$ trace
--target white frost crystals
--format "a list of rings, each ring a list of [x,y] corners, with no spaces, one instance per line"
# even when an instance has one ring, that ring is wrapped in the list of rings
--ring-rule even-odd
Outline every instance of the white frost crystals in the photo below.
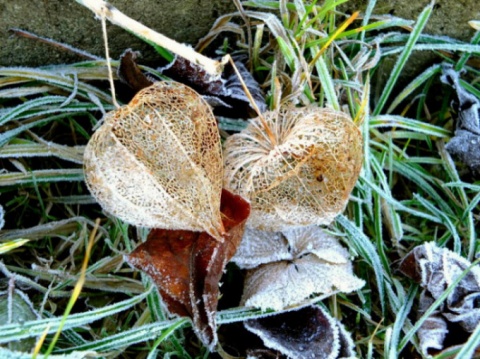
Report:
[[[363,287],[364,281],[353,274],[352,267],[347,250],[340,245],[337,239],[316,226],[309,226],[277,232],[264,232],[247,228],[240,246],[232,260],[240,267],[249,269],[245,283],[242,303],[247,306],[260,307],[263,311],[268,308],[279,310],[300,304],[314,294],[322,294],[327,296],[339,291],[348,293]]]

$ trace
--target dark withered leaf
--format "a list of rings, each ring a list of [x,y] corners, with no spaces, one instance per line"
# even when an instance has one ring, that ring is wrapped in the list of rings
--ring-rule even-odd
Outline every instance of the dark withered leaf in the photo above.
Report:
[[[263,318],[253,320],[249,320],[244,323],[246,328],[259,336],[263,341],[266,347],[277,350],[290,358],[295,359],[313,358],[322,359],[355,358],[354,346],[353,342],[341,323],[340,323],[321,308],[316,306],[309,306],[297,310],[274,315]]]
[[[441,80],[454,88],[456,97],[452,104],[458,115],[454,137],[450,140],[446,146],[446,150],[453,156],[457,158],[468,166],[474,176],[476,177],[480,176],[480,102],[475,96],[468,92],[461,86],[459,74],[455,71],[451,65],[444,65],[442,69],[443,73]]]
[[[218,302],[219,290],[218,284],[226,264],[234,254],[241,240],[245,222],[249,214],[249,204],[239,196],[223,190],[221,200],[221,209],[223,224],[227,234],[222,242],[216,240],[205,232],[194,232],[188,231],[155,229],[150,232],[146,242],[138,246],[130,255],[126,256],[126,260],[135,267],[149,274],[157,285],[170,313],[191,318],[195,332],[204,345],[212,351],[217,341],[215,316]]]
[[[430,349],[443,349],[443,343],[451,325],[457,325],[465,331],[465,341],[468,336],[480,323],[480,266],[474,266],[450,293],[442,304],[425,322],[419,330],[420,345],[425,354]],[[399,268],[400,272],[418,282],[423,289],[420,299],[418,314],[419,318],[452,284],[471,264],[468,260],[447,249],[437,247],[434,242],[429,242],[415,248],[400,261]]]
[[[135,93],[153,84],[153,81],[148,78],[141,70],[137,65],[136,60],[139,56],[139,52],[134,51],[130,49],[126,49],[120,57],[120,64],[117,71],[117,74],[121,81],[125,83],[135,91]]]
[[[215,78],[210,75],[202,68],[186,59],[177,56],[172,62],[163,68],[158,69],[165,75],[179,82],[181,82],[191,87],[203,96],[214,108],[214,114],[235,118],[244,118],[257,116],[242,86],[240,81],[233,68],[230,64],[226,64],[225,68],[220,78]],[[261,89],[259,85],[241,61],[235,61],[235,64],[260,111],[264,112],[267,108]]]

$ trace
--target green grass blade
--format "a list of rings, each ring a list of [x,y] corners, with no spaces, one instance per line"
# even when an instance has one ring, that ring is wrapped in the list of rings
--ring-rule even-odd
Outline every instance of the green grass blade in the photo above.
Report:
[[[441,138],[451,138],[451,132],[441,127],[433,125],[420,121],[408,118],[402,116],[390,115],[379,115],[371,118],[370,123],[370,128],[391,127],[397,127],[409,130],[413,132],[420,133]]]
[[[29,239],[19,238],[4,243],[0,243],[0,254],[4,254],[7,253],[12,250],[18,248],[22,246],[30,241]]]
[[[474,356],[475,351],[480,345],[480,324],[478,324],[475,329],[470,336],[466,343],[464,343],[462,347],[455,357],[457,359],[469,358],[473,358]]]
[[[421,85],[431,78],[437,74],[441,72],[441,65],[435,64],[424,71],[419,75],[398,94],[391,103],[389,107],[386,112],[391,114],[399,104],[403,101],[416,90],[420,88]]]
[[[100,357],[95,352],[89,351],[83,352],[76,352],[67,354],[59,355],[42,355],[40,354],[36,356],[36,359],[77,359],[96,358]],[[32,353],[27,353],[9,350],[5,348],[0,347],[0,358],[5,359],[32,359]]]
[[[394,67],[389,77],[379,100],[373,112],[374,115],[379,115],[382,111],[393,89],[406,62],[410,56],[413,50],[413,47],[421,34],[433,10],[434,2],[431,2],[422,12],[419,16],[417,21]]]
[[[327,65],[323,57],[324,56],[320,56],[315,64],[316,71],[317,70],[321,85],[328,103],[332,108],[336,110],[340,110],[340,107],[337,95],[335,91],[334,84],[330,73]],[[315,46],[311,50],[312,54],[312,57],[315,57],[317,51],[319,51]]]
[[[53,156],[82,165],[83,159],[84,146],[76,146],[74,147],[59,145],[50,142],[46,143],[37,143],[30,141],[19,141],[19,143],[14,143],[0,147],[0,158],[14,158],[37,157],[44,157]]]
[[[60,169],[38,170],[32,171],[28,173],[21,173],[17,172],[11,173],[4,173],[0,174],[0,187],[5,186],[33,185],[36,183],[47,183],[69,181],[67,182],[76,181],[83,181],[84,179],[83,169]]]
[[[352,223],[349,219],[342,215],[338,215],[336,220],[344,229],[348,234],[348,241],[353,247],[372,268],[374,271],[377,283],[380,303],[384,312],[386,309],[385,293],[386,277],[384,276],[384,272],[381,261],[375,248],[370,241],[361,230]]]
[[[49,325],[48,333],[54,333],[59,327],[63,317],[56,317],[24,322],[20,327],[17,323],[0,325],[0,343],[8,343],[8,342],[41,335]],[[144,293],[123,301],[97,309],[82,313],[74,314],[70,315],[63,328],[66,329],[82,326],[131,308],[145,299],[151,289]]]
[[[457,72],[462,70],[472,54],[469,52],[464,52],[466,53],[463,53],[455,66],[455,71],[457,71]],[[479,44],[480,40],[480,31],[477,31],[474,35],[470,43],[473,45]]]
[[[188,318],[182,317],[184,318],[179,318],[145,325],[130,329],[126,331],[89,343],[77,347],[61,350],[57,350],[57,352],[64,352],[74,350],[79,350],[83,351],[88,350],[94,350],[100,352],[105,352],[117,350],[120,348],[125,347],[159,337],[166,329],[169,334],[173,331],[189,323]]]

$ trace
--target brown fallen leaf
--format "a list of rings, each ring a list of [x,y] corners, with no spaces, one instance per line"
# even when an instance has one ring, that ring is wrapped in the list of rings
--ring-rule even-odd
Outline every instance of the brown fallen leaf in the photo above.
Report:
[[[478,303],[480,296],[480,266],[475,266],[458,284],[449,294],[445,300],[420,327],[418,334],[423,353],[427,355],[430,349],[442,350],[447,337],[454,336],[463,331],[463,343],[468,339],[468,333],[472,333],[480,323],[480,307]],[[434,242],[429,242],[415,248],[400,261],[399,268],[400,272],[419,283],[423,290],[421,294],[418,309],[418,317],[422,316],[445,291],[471,264],[468,260],[445,248],[438,248]]]
[[[118,76],[122,82],[126,83],[129,86],[135,91],[135,93],[153,84],[154,81],[149,78],[141,70],[136,63],[139,53],[130,49],[126,49],[120,57],[120,63],[117,72]]]
[[[163,299],[167,306],[170,313],[190,317],[193,323],[193,327],[200,340],[212,351],[217,341],[215,316],[218,302],[219,290],[218,284],[226,264],[234,254],[241,240],[245,223],[250,211],[249,204],[242,198],[223,189],[221,199],[221,209],[223,224],[227,233],[222,241],[216,240],[205,232],[196,232],[181,230],[173,230],[155,229],[150,232],[146,242],[141,244],[130,254],[126,258],[127,262],[150,275],[158,287]]]
[[[305,359],[309,358],[322,359],[357,358],[354,349],[354,344],[349,334],[344,327],[339,321],[332,317],[324,310],[317,306],[309,306],[295,311],[291,311],[262,318],[253,320],[248,320],[244,324],[247,329],[256,334],[262,339],[266,347],[277,350],[286,355],[292,359]]]

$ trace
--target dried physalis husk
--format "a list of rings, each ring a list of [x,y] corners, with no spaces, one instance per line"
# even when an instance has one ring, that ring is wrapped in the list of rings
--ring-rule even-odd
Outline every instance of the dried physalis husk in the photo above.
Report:
[[[157,82],[138,93],[129,104],[107,114],[104,123],[91,138],[85,151],[84,160],[86,182],[93,195],[106,211],[133,225],[169,229],[178,229],[207,232],[215,238],[220,239],[224,231],[220,214],[220,202],[223,174],[220,139],[215,119],[208,104],[192,89],[182,84],[174,82]]]
[[[360,172],[363,156],[361,132],[347,114],[330,109],[310,106],[302,108],[287,107],[274,112],[266,112],[262,118],[253,119],[245,130],[228,138],[225,144],[224,160],[225,166],[224,187],[250,200],[252,213],[247,225],[261,230],[272,231],[280,231],[293,227],[313,224],[324,225],[331,223],[337,214],[343,211]]]

